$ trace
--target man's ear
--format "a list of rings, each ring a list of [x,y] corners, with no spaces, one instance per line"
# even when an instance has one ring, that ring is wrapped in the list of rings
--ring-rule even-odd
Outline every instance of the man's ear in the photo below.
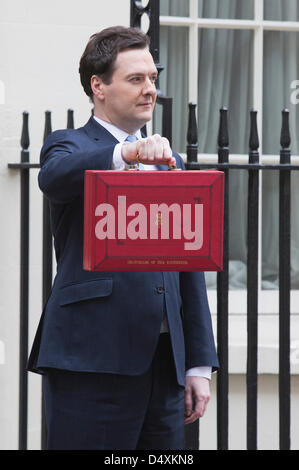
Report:
[[[91,88],[94,95],[96,97],[101,101],[105,98],[104,87],[105,89],[104,84],[102,80],[99,76],[95,75],[94,74],[91,78]]]

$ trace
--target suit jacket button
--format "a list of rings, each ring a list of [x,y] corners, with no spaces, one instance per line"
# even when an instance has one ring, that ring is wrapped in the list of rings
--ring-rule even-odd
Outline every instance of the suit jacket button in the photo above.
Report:
[[[159,294],[162,294],[164,291],[164,287],[162,286],[158,286],[156,289]]]

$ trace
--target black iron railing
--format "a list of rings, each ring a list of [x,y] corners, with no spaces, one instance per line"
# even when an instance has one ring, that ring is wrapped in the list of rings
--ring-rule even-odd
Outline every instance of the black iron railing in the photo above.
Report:
[[[258,328],[258,268],[259,246],[258,242],[259,198],[259,179],[260,171],[277,170],[280,175],[279,198],[279,308],[279,391],[280,449],[290,449],[290,257],[290,172],[299,170],[299,166],[290,164],[290,143],[288,119],[289,115],[288,110],[282,110],[282,120],[280,164],[264,165],[259,162],[258,141],[256,122],[256,111],[251,111],[251,123],[249,149],[249,159],[247,164],[229,163],[229,155],[227,117],[228,110],[224,107],[220,111],[218,142],[218,163],[204,163],[194,160],[197,156],[197,126],[195,114],[195,105],[191,103],[189,107],[189,122],[187,140],[187,152],[186,166],[188,170],[215,168],[224,171],[225,175],[223,270],[217,274],[217,344],[220,368],[217,374],[217,449],[229,449],[228,436],[229,428],[228,411],[229,407],[228,364],[229,343],[228,326],[229,309],[228,300],[228,260],[229,246],[228,242],[229,214],[229,174],[231,169],[248,170],[248,229],[247,279],[247,449],[257,449],[257,402],[258,392],[257,388]],[[29,283],[29,170],[39,168],[39,164],[29,162],[29,140],[28,113],[24,112],[21,142],[21,163],[9,164],[9,168],[21,170],[21,203],[20,226],[21,258],[20,287],[20,372],[19,449],[27,449],[27,429],[28,389],[26,365],[28,355]],[[43,208],[43,264],[42,301],[46,302],[52,286],[52,238],[50,230],[48,201],[44,197]],[[199,449],[199,426],[197,422],[186,426],[186,449]],[[44,140],[51,131],[51,113],[46,111]],[[67,127],[73,127],[73,110],[68,110]],[[42,448],[45,444],[45,427],[43,423],[42,428]]]
[[[21,175],[20,180],[20,289],[20,332],[19,361],[19,450],[27,449],[28,405],[28,375],[26,368],[28,357],[28,342],[29,306],[28,302],[29,296],[29,227],[30,215],[29,206],[30,198],[29,194],[30,174],[30,169],[40,168],[39,163],[30,163],[29,142],[29,113],[25,111],[23,114],[23,120],[21,140],[21,159],[20,163],[13,163],[8,165],[9,169],[20,170]],[[45,304],[51,291],[52,283],[52,253],[53,243],[50,224],[49,201],[43,196],[43,226],[42,271],[42,303]],[[45,141],[48,135],[52,132],[51,115],[51,111],[46,111],[45,116],[44,137],[43,141]],[[46,430],[45,425],[43,405],[43,400],[41,400],[42,412],[42,448],[45,448]],[[73,128],[73,110],[68,110],[67,115],[67,128]]]
[[[217,307],[217,340],[220,365],[217,381],[217,425],[218,449],[228,449],[228,298],[228,216],[229,206],[228,202],[229,174],[230,169],[248,170],[248,197],[247,270],[247,371],[246,375],[247,387],[247,450],[257,449],[257,400],[258,392],[257,388],[258,328],[258,256],[259,252],[258,237],[259,203],[259,171],[275,170],[279,172],[280,177],[279,192],[279,342],[279,422],[280,450],[286,450],[290,448],[290,226],[291,188],[290,171],[299,171],[299,166],[290,164],[290,152],[289,113],[286,108],[282,112],[280,163],[275,165],[266,165],[259,163],[258,140],[256,121],[256,111],[251,111],[251,123],[249,147],[249,159],[248,164],[230,164],[228,157],[228,147],[226,109],[222,108],[220,121],[219,138],[218,163],[206,164],[195,162],[192,155],[189,160],[187,155],[187,168],[191,170],[212,168],[222,170],[226,173],[225,213],[224,232],[224,270],[218,274],[217,285],[218,302]]]

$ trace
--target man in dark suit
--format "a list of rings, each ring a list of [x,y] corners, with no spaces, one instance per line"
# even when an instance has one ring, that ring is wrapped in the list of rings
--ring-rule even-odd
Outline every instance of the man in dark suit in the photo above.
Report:
[[[180,156],[172,152],[168,140],[158,135],[142,138],[140,130],[151,118],[156,98],[155,82],[157,71],[148,48],[148,39],[141,31],[132,28],[112,27],[94,35],[90,38],[80,62],[81,83],[94,105],[94,114],[83,128],[55,131],[48,138],[41,151],[40,188],[50,201],[51,222],[57,261],[57,271],[50,296],[44,309],[28,363],[29,370],[44,374],[44,391],[48,439],[48,449],[184,449],[184,422],[188,424],[203,415],[210,395],[209,382],[211,371],[218,367],[203,272],[89,272],[83,270],[83,195],[85,170],[123,170],[135,162],[138,156],[143,169],[166,169],[175,163],[180,169],[184,167]]]

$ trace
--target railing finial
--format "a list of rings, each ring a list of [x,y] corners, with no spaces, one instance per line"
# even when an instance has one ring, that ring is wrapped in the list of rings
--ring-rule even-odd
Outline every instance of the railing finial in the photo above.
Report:
[[[259,161],[259,154],[258,150],[259,146],[259,141],[257,125],[257,111],[253,109],[250,112],[250,127],[249,148],[249,163],[258,163]]]
[[[197,162],[198,146],[198,135],[196,115],[196,104],[194,103],[189,103],[188,129],[187,130],[187,162]]]
[[[45,123],[44,132],[43,141],[44,143],[46,139],[52,131],[51,116],[51,111],[47,111],[49,110],[45,111]]]
[[[226,107],[222,107],[220,110],[220,116],[218,136],[218,159],[219,163],[227,163],[228,161],[229,140],[228,127],[228,121],[227,117],[228,113],[228,109]]]
[[[74,129],[74,111],[72,109],[68,109],[67,114],[67,128],[70,129]]]
[[[23,122],[22,127],[21,142],[20,140],[22,150],[26,150],[28,149],[30,144],[29,133],[29,113],[26,111],[24,111],[23,114]]]
[[[283,109],[282,112],[282,123],[280,140],[281,148],[286,149],[290,147],[291,139],[290,135],[289,122],[289,110],[287,109]]]

